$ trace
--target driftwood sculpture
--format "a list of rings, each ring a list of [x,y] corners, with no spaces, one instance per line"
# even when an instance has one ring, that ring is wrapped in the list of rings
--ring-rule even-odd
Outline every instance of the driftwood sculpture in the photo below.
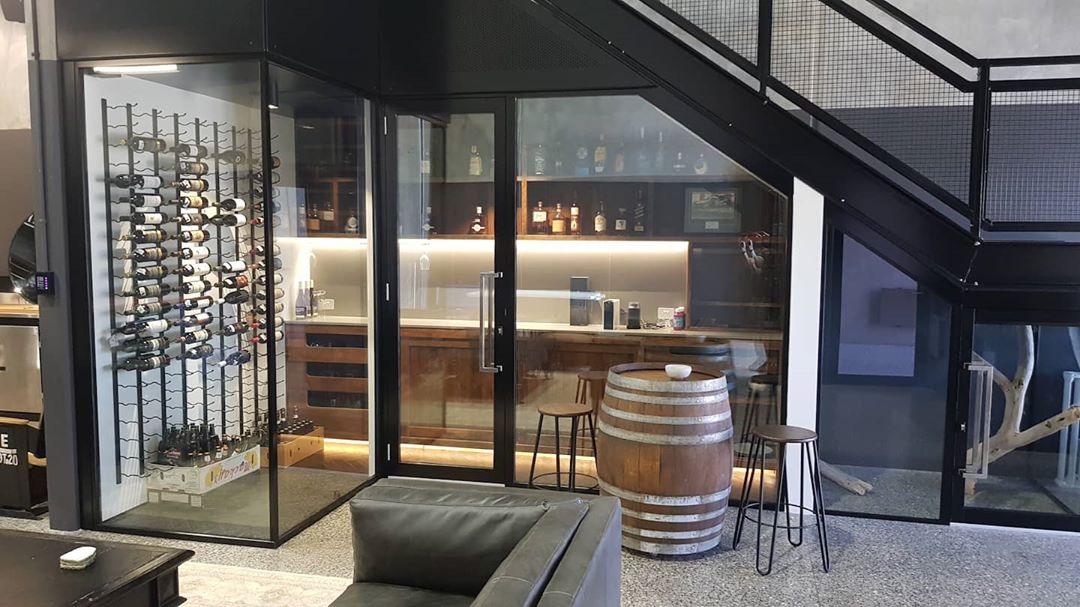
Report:
[[[1019,357],[1015,374],[1011,379],[995,367],[993,371],[993,383],[1003,391],[1005,401],[1003,421],[1000,427],[989,439],[989,453],[987,463],[991,463],[1013,451],[1055,434],[1080,421],[1080,406],[1075,406],[1021,431],[1021,423],[1026,403],[1026,397],[1035,366],[1035,347],[1033,326],[1028,325],[1018,328]],[[968,479],[965,485],[969,496],[975,493],[975,479]],[[1075,347],[1080,339],[1080,332],[1070,328],[1070,337]],[[970,460],[973,450],[983,447],[979,442],[968,454]],[[975,359],[985,362],[978,354],[974,353]]]

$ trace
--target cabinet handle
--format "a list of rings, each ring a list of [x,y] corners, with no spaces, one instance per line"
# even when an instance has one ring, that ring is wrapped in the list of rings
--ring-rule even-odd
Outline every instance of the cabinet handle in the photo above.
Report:
[[[965,466],[961,471],[964,478],[981,480],[989,477],[990,432],[993,396],[993,367],[982,361],[965,363],[965,369],[977,378],[970,396],[971,400],[970,420],[972,427],[970,435],[974,437],[979,441],[977,445],[972,445],[970,457],[966,457]]]
[[[494,363],[494,348],[488,346],[489,339],[493,339],[494,328],[490,310],[494,308],[495,296],[494,281],[502,276],[502,272],[482,272],[480,276],[481,280],[479,298],[479,325],[480,330],[479,341],[479,370],[483,373],[497,373],[502,371],[502,366]],[[489,362],[489,350],[492,355]]]

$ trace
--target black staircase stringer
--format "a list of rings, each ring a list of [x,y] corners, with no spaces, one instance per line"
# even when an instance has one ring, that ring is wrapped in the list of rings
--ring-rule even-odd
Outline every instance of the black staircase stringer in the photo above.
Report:
[[[969,274],[977,243],[970,233],[908,194],[900,187],[828,139],[793,114],[781,108],[619,0],[534,0],[658,87],[662,87],[688,105],[728,129],[737,138],[829,198],[956,285],[962,285]]]

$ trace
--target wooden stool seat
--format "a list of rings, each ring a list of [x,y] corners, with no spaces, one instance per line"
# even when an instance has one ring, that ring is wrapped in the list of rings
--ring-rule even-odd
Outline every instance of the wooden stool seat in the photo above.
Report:
[[[589,381],[606,381],[608,375],[608,371],[598,370],[590,370],[586,371],[578,372],[578,380]]]
[[[591,404],[583,403],[577,403],[559,402],[557,403],[543,403],[538,405],[537,409],[541,414],[559,418],[580,417],[589,415],[593,412],[593,408]]]
[[[764,440],[781,444],[802,443],[812,442],[818,438],[817,433],[808,429],[794,426],[784,425],[763,425],[752,428],[753,435]]]
[[[775,386],[779,385],[779,376],[774,374],[759,374],[750,378],[749,382],[752,384],[756,384],[766,386]]]

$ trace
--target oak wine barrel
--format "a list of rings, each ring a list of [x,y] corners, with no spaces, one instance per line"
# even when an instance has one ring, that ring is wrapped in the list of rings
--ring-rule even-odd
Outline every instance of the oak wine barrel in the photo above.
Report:
[[[713,549],[719,543],[731,488],[732,472],[732,418],[728,398],[726,378],[722,372],[695,368],[686,380],[670,380],[662,363],[632,363],[611,367],[597,426],[597,468],[601,494],[619,497],[623,508],[622,534],[624,547],[661,556],[694,554]]]

